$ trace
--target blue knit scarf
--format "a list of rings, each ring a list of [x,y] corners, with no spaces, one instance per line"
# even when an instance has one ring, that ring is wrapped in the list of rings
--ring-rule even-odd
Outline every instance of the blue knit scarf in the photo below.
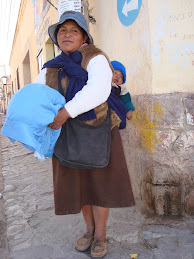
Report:
[[[86,83],[88,79],[88,74],[86,70],[85,70],[81,67],[82,55],[79,51],[74,51],[76,52],[72,52],[71,51],[69,55],[67,55],[63,52],[58,56],[48,61],[44,64],[42,69],[45,68],[62,68],[61,72],[60,73],[61,78],[67,76],[69,80],[69,82],[65,96],[67,102],[71,100],[75,95],[77,92],[81,90]],[[126,110],[125,106],[121,100],[115,95],[114,91],[114,87],[112,87],[111,93],[107,101],[108,104],[111,109],[115,111],[122,121],[120,125],[120,128],[125,128],[126,126]],[[96,119],[96,115],[94,109],[91,110],[80,115],[78,116],[82,120],[89,120]]]

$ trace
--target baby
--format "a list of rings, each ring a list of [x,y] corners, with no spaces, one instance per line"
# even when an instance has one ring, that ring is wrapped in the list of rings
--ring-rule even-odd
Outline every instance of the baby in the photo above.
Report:
[[[126,87],[124,84],[126,81],[126,70],[123,64],[117,61],[111,61],[114,71],[112,81],[112,86],[116,88],[116,94],[122,101],[125,105],[127,112],[127,119],[130,120],[132,119],[133,114],[132,114],[135,109],[131,100],[131,96]]]

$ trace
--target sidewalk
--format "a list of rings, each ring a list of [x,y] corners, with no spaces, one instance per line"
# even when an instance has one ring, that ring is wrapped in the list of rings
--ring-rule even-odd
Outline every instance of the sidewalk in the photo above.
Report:
[[[79,253],[74,250],[74,244],[77,238],[81,236],[84,232],[84,223],[82,214],[62,216],[56,216],[54,212],[51,159],[41,163],[34,158],[32,154],[19,143],[12,144],[6,137],[0,136],[2,160],[2,174],[4,179],[3,200],[5,204],[4,210],[7,222],[7,238],[9,247],[9,259],[79,259],[90,258],[90,253]],[[190,259],[194,258],[194,220],[191,216],[186,216],[182,218],[173,218],[147,217],[141,214],[137,207],[117,209],[111,209],[107,227],[108,246],[109,252],[105,259],[129,259],[131,254],[138,254],[137,259]],[[6,259],[6,247],[4,242],[4,254],[0,254],[0,259]],[[0,226],[6,222],[0,218]],[[6,230],[4,224],[0,231],[1,234],[2,229]],[[0,115],[3,121],[4,115]]]

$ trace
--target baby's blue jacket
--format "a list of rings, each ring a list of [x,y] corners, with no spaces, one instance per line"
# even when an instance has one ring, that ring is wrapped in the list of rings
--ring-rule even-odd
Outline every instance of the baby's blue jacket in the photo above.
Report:
[[[121,95],[119,96],[122,101],[125,105],[127,112],[131,110],[134,111],[135,109],[135,108],[131,100],[131,96],[129,92],[123,95]]]
[[[60,108],[64,107],[65,103],[66,103],[65,99],[57,90],[53,89],[46,85],[35,83],[25,86],[16,92],[12,97],[8,106],[6,120],[4,124],[2,129],[1,134],[8,137],[12,142],[18,141],[22,143],[24,147],[28,149],[33,152],[37,151],[41,155],[45,157],[52,157],[54,149],[55,144],[60,134],[61,128],[57,130],[53,130],[47,125],[52,122],[56,116]]]

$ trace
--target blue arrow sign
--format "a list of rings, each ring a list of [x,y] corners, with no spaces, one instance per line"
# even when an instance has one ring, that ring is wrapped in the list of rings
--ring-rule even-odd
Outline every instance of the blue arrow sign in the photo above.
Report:
[[[123,25],[128,26],[132,24],[136,19],[139,13],[142,2],[142,0],[117,0],[117,7],[118,15],[120,20]]]

